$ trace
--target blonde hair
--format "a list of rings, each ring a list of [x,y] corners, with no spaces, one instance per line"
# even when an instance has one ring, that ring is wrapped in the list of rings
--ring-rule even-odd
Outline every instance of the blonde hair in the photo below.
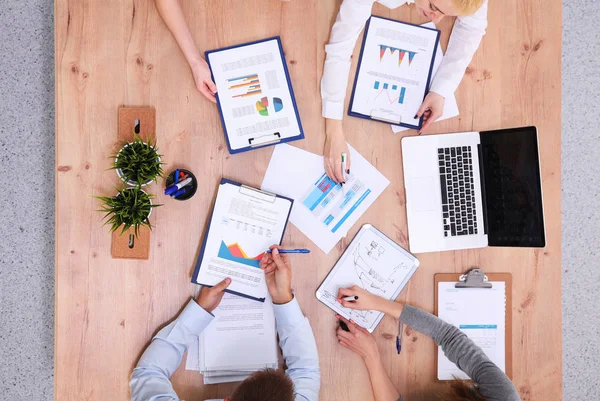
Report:
[[[458,16],[466,16],[474,14],[481,6],[485,0],[453,0],[452,2]]]
[[[463,380],[459,380],[455,378],[455,381],[449,383],[448,390],[444,395],[440,396],[441,401],[487,401],[469,381]]]

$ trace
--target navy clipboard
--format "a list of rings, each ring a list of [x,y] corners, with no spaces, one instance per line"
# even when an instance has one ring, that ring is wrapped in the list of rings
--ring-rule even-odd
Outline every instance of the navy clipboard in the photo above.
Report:
[[[371,117],[371,116],[358,113],[352,111],[352,106],[354,101],[356,86],[360,72],[365,46],[370,24],[372,19],[376,18],[384,20],[391,21],[401,24],[413,26],[428,30],[437,31],[436,41],[433,50],[433,54],[429,70],[426,87],[423,99],[425,98],[429,91],[431,80],[433,67],[438,45],[439,47],[440,32],[439,30],[414,24],[376,16],[371,16],[367,22],[366,25],[364,34],[353,87],[348,109],[348,115],[351,116],[389,124],[397,125],[412,129],[421,129],[423,122],[423,116],[419,120],[419,125],[414,125],[400,122],[399,124],[385,120]]]
[[[212,285],[208,285],[197,282],[198,276],[203,259],[205,251],[207,239],[210,234],[211,224],[214,211],[214,204],[213,206],[213,210],[210,215],[209,223],[204,236],[199,255],[192,276],[191,283],[208,287],[212,287]],[[240,187],[244,187],[261,193],[266,194],[290,201],[290,206],[282,234],[281,238],[279,239],[278,243],[281,244],[289,219],[293,205],[294,200],[290,198],[262,191],[255,188],[249,187],[237,182],[223,178],[222,178],[219,185],[230,184]],[[257,301],[264,302],[266,298],[257,298],[238,292],[227,289],[223,291],[236,295]]]
[[[224,48],[207,51],[205,53],[205,58],[211,71],[211,78],[215,81],[213,69],[210,60],[210,54],[219,52],[270,41],[276,41],[279,49],[279,53],[285,74],[287,87],[291,98],[299,130],[299,134],[295,136],[282,138],[280,132],[274,132],[272,139],[267,142],[261,142],[256,144],[252,144],[253,141],[256,142],[258,138],[248,138],[249,143],[247,147],[235,149],[232,149],[219,96],[218,91],[216,95],[217,104],[228,148],[230,154],[234,154],[292,141],[300,140],[305,138],[291,81],[284,53],[281,42],[280,36],[274,37]]]

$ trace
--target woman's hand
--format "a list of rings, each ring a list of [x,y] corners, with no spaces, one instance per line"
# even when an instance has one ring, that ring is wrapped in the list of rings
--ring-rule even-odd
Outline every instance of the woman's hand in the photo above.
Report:
[[[209,66],[203,58],[200,58],[200,60],[192,65],[191,66],[192,71],[196,86],[196,87],[201,94],[209,100],[214,103],[216,103],[215,95],[217,91],[217,87],[212,80],[212,78]]]
[[[227,278],[212,287],[202,287],[196,301],[203,309],[210,313],[218,306],[221,301],[224,294],[223,290],[225,290],[231,283],[231,278]]]
[[[445,101],[444,97],[434,92],[430,91],[425,98],[416,115],[415,118],[420,118],[423,114],[424,118],[424,122],[423,125],[418,133],[420,135],[435,122],[438,118],[442,116],[444,108]]]
[[[362,357],[366,364],[370,364],[381,359],[377,344],[373,336],[365,329],[346,319],[339,315],[335,315],[339,320],[347,325],[349,331],[345,331],[339,326],[336,332],[336,335],[340,344],[356,353]]]
[[[403,310],[403,305],[399,303],[382,298],[369,292],[358,286],[355,285],[348,288],[340,288],[338,291],[338,296],[337,300],[343,307],[356,310],[376,310],[388,314],[398,320]],[[353,301],[346,301],[342,298],[349,296],[359,297]]]
[[[351,161],[350,160],[350,155],[343,131],[342,126],[342,121],[340,120],[326,119],[326,137],[324,149],[324,165],[327,175],[333,180],[338,183],[346,181],[345,176],[342,171],[341,163],[342,165],[342,153],[346,153],[347,157],[347,169],[346,174],[349,174]]]

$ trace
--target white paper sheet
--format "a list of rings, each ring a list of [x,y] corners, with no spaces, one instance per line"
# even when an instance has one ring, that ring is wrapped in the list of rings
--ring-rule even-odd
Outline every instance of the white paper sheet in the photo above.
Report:
[[[219,186],[203,257],[197,280],[198,284],[215,285],[228,276],[232,279],[229,290],[248,295],[257,298],[267,297],[267,290],[263,273],[258,266],[263,254],[272,245],[280,241],[286,224],[291,202],[286,199],[272,197],[263,197],[256,191],[246,190],[239,186],[227,183]]]
[[[362,228],[315,294],[318,299],[336,312],[348,319],[352,319],[358,324],[371,332],[375,329],[384,314],[375,310],[359,311],[343,308],[337,301],[338,290],[356,285],[378,296],[388,299],[393,300],[397,297],[419,265],[419,261],[415,257],[373,228],[367,227]]]
[[[459,328],[481,348],[485,354],[505,373],[505,330],[506,308],[506,293],[505,282],[492,282],[493,288],[489,289],[478,288],[456,289],[454,282],[439,282],[438,287],[438,316],[443,320]],[[447,359],[439,346],[438,353],[438,380],[453,380],[453,376],[463,379],[470,379],[467,375]]]
[[[230,294],[226,294],[219,305],[212,313],[217,317],[204,331],[200,337],[200,367],[201,371],[236,370],[244,370],[248,369],[259,370],[266,367],[278,366],[277,345],[274,312],[270,298],[262,302],[258,302]]]
[[[324,252],[328,253],[373,203],[385,189],[390,182],[353,148],[349,146],[352,163],[350,179],[343,187],[328,179],[325,173],[323,157],[283,143],[275,148],[262,184],[262,189],[295,199],[289,220]]]
[[[459,111],[456,99],[454,95],[445,99],[444,111],[441,117],[436,121],[439,121],[455,117],[459,115]],[[443,53],[440,45],[438,45],[432,71],[432,77],[431,82],[433,82],[437,71],[443,59]],[[390,125],[394,133],[402,132],[410,129],[408,128],[396,125]],[[436,29],[435,28],[435,25],[431,22],[427,23],[422,25],[422,26]]]
[[[226,50],[209,53],[208,58],[217,88],[219,102],[230,145],[233,150],[279,139],[301,135],[300,127],[288,85],[279,47],[276,40],[267,41]]]
[[[419,120],[414,118],[423,100],[427,86],[431,64],[438,32],[436,31],[384,19],[372,16],[364,44],[360,68],[355,87],[351,111],[374,118],[391,122],[418,125]]]

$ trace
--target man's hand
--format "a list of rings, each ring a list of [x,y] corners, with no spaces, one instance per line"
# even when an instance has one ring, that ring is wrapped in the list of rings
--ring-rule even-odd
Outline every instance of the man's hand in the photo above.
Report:
[[[351,164],[350,155],[343,131],[342,126],[342,121],[340,120],[326,119],[326,138],[324,148],[324,165],[327,175],[337,183],[346,181],[341,166],[342,161],[341,157],[342,153],[347,153],[347,169],[346,174],[349,174]]]
[[[287,255],[283,255],[278,252],[278,246],[274,245],[270,247],[272,253],[265,253],[260,263],[260,267],[265,273],[266,283],[274,304],[284,304],[290,302],[293,298],[291,287],[291,267]]]
[[[420,135],[428,128],[439,118],[442,116],[444,108],[445,101],[444,97],[434,92],[430,91],[425,98],[416,115],[415,118],[420,118],[423,114],[424,118],[424,122],[423,125],[418,133]]]
[[[212,287],[202,287],[196,301],[203,309],[210,313],[219,305],[224,294],[223,290],[227,288],[231,283],[231,279],[229,278],[224,279],[224,280]]]
[[[200,58],[200,60],[191,66],[192,71],[196,86],[196,87],[201,94],[209,100],[214,103],[216,103],[215,95],[217,91],[217,87],[212,80],[211,73],[208,65],[204,59]]]
[[[345,331],[339,326],[336,332],[336,335],[340,344],[356,353],[362,357],[367,365],[380,361],[380,354],[375,339],[368,331],[357,325],[353,321],[349,321],[340,315],[336,314],[336,318],[347,325],[349,332]]]

